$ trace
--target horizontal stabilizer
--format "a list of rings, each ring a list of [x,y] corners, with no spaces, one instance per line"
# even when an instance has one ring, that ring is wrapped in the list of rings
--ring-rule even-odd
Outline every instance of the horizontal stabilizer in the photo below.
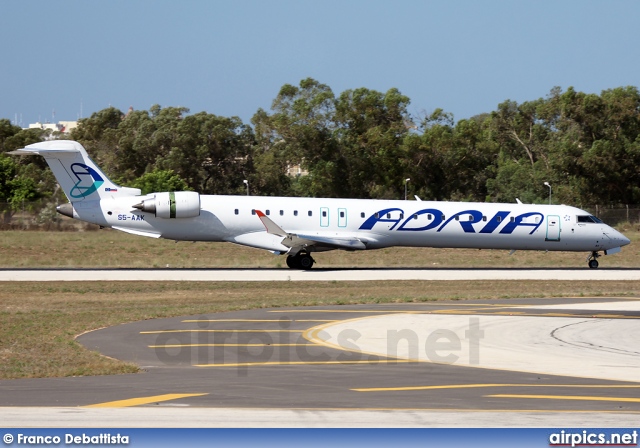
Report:
[[[112,182],[91,159],[85,149],[80,143],[69,140],[52,140],[32,144],[9,153],[13,155],[39,155],[44,157],[70,202],[75,203],[86,199],[95,200],[127,196],[136,196],[141,194],[141,190],[136,188],[120,187]]]
[[[65,140],[55,140],[51,141],[39,142],[27,146],[27,147],[15,150],[8,153],[14,155],[30,155],[37,154],[45,156],[50,155],[58,155],[80,153],[82,146],[75,141]]]

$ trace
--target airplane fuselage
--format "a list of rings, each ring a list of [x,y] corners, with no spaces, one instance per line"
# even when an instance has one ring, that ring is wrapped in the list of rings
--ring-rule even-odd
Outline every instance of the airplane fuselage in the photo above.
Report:
[[[573,251],[598,251],[616,248],[628,243],[628,239],[607,225],[591,219],[589,213],[571,206],[491,203],[468,203],[420,201],[334,199],[202,195],[199,216],[188,218],[160,218],[151,213],[132,208],[140,197],[130,197],[74,202],[74,218],[141,235],[188,241],[228,241],[283,253],[289,249],[280,243],[281,238],[267,234],[264,226],[256,214],[256,210],[260,210],[287,232],[331,238],[345,235],[361,240],[368,249],[399,246],[524,250]],[[318,246],[310,251],[328,250]]]

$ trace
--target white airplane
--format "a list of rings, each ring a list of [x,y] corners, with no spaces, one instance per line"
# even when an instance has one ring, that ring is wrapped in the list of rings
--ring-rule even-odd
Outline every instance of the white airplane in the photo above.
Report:
[[[559,251],[587,251],[588,267],[597,268],[600,251],[607,255],[619,252],[630,240],[586,211],[566,205],[545,205],[486,203],[308,198],[214,195],[203,195],[192,191],[158,192],[142,196],[139,189],[118,186],[111,182],[90,158],[82,145],[74,141],[57,140],[38,143],[10,152],[17,155],[38,154],[45,158],[70,202],[57,207],[59,214],[140,236],[187,241],[225,241],[287,255],[287,266],[297,269],[310,269],[315,262],[310,253],[339,249],[348,251],[377,249],[394,246]]]

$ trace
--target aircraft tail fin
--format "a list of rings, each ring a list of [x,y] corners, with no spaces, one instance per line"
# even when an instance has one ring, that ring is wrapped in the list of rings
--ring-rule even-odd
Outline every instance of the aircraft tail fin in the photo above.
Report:
[[[70,202],[76,202],[84,200],[96,200],[116,197],[141,195],[141,191],[135,188],[121,187],[115,184],[102,172],[88,155],[84,147],[78,142],[67,140],[55,140],[32,144],[8,153],[16,155],[30,155],[37,154],[44,157]]]

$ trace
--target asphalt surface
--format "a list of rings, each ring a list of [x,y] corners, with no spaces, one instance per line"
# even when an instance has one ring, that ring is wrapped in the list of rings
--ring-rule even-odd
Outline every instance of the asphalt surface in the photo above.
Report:
[[[617,322],[635,321],[640,315],[635,307],[619,306],[627,299],[563,298],[436,302],[417,304],[358,305],[255,310],[152,320],[120,325],[91,332],[78,337],[80,343],[107,356],[136,363],[145,371],[139,374],[102,377],[6,380],[0,382],[0,415],[15,406],[97,409],[131,407],[153,409],[184,407],[202,409],[228,409],[279,410],[280,416],[259,425],[279,426],[282,413],[341,411],[359,412],[366,411],[385,412],[387,425],[394,425],[390,411],[452,415],[446,426],[473,422],[468,414],[483,415],[488,426],[502,426],[524,421],[550,425],[539,416],[552,415],[555,421],[573,418],[579,413],[584,423],[604,424],[603,415],[611,415],[613,421],[624,422],[640,413],[640,365],[634,360],[639,371],[637,381],[615,381],[587,375],[577,367],[574,376],[537,372],[533,362],[530,371],[488,368],[425,359],[417,360],[370,352],[358,346],[357,334],[342,331],[340,344],[320,344],[316,336],[325,327],[341,324],[348,320],[399,314],[428,314],[464,316],[512,316],[583,321],[587,319]],[[456,352],[469,341],[452,342],[447,327],[438,330],[450,339],[439,340],[438,354]],[[138,421],[153,423],[151,414],[142,414]],[[349,419],[344,419],[332,425],[348,424]],[[423,420],[414,420],[415,425],[429,424]],[[487,412],[500,416],[496,418],[486,418]],[[612,302],[610,307],[592,304]],[[551,310],[539,307],[556,304]],[[524,414],[532,418],[522,420]]]

